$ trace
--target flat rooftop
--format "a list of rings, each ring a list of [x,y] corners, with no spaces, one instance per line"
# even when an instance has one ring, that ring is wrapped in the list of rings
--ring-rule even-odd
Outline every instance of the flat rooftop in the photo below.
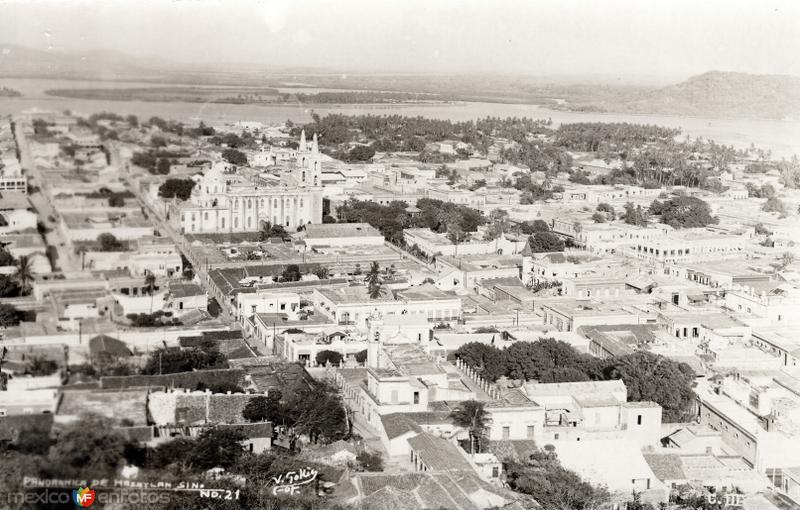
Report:
[[[337,223],[333,224],[318,224],[306,225],[306,239],[331,238],[369,237],[382,237],[382,235],[377,229],[366,223]]]

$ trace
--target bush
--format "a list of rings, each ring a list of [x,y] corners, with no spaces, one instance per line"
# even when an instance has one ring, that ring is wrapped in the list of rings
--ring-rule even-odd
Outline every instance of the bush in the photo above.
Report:
[[[356,460],[359,464],[362,471],[375,472],[383,472],[383,458],[379,452],[371,453],[364,450],[357,454]]]
[[[159,175],[167,175],[170,173],[171,165],[170,161],[166,158],[159,158],[156,165],[155,169],[150,172]]]
[[[146,328],[153,327],[160,327],[170,325],[179,325],[181,324],[180,320],[171,317],[171,312],[165,312],[161,310],[157,310],[156,312],[150,313],[129,314],[126,316],[131,322],[134,327]]]
[[[768,198],[766,202],[762,205],[762,211],[767,212],[773,212],[781,214],[786,214],[786,208],[784,203],[775,196]]]
[[[30,374],[34,376],[46,376],[52,374],[58,370],[58,365],[55,361],[39,356],[32,357],[32,359],[27,371]]]
[[[118,195],[114,195],[110,197],[109,196],[108,203],[110,207],[124,207],[125,205],[125,199]]]
[[[113,234],[109,233],[103,233],[98,236],[97,241],[99,245],[99,250],[107,252],[118,251],[123,250],[123,245]]]

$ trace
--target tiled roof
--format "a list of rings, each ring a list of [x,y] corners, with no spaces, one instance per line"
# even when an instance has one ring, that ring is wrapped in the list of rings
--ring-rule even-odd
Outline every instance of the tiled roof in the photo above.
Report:
[[[101,377],[101,386],[105,388],[163,387],[195,389],[200,382],[207,386],[224,382],[242,386],[244,382],[245,372],[241,369],[217,369],[213,370],[202,370],[160,375],[114,376]]]
[[[89,346],[92,357],[95,358],[102,354],[120,357],[128,357],[132,355],[130,350],[125,343],[117,339],[104,334],[101,334],[94,337],[89,340]]]
[[[430,471],[472,470],[471,466],[458,450],[458,447],[445,440],[424,432],[408,440],[409,444]]]
[[[484,446],[487,451],[492,453],[499,459],[503,461],[508,461],[523,462],[528,460],[529,456],[538,449],[534,440],[500,440],[498,441],[488,441]]]
[[[205,295],[206,293],[199,285],[191,283],[171,283],[169,286],[169,290],[173,297],[178,298],[192,296]]]
[[[391,486],[385,486],[364,498],[362,501],[363,508],[368,508],[372,510],[416,510],[420,508],[419,504],[414,494]]]
[[[353,479],[362,497],[363,508],[376,509],[447,509],[474,510],[487,507],[486,501],[490,499],[494,502],[488,506],[500,508],[523,508],[514,505],[514,501],[525,501],[524,508],[537,510],[540,506],[530,497],[494,486],[482,480],[473,470],[465,471],[433,472],[415,472],[390,475],[379,473],[359,473]]]
[[[422,432],[421,425],[433,425],[451,423],[450,416],[450,412],[428,411],[430,412],[396,413],[392,413],[380,416],[389,440],[411,431],[416,432]]]
[[[256,391],[262,393],[274,388],[281,389],[285,394],[289,391],[295,391],[303,386],[310,386],[312,379],[304,367],[296,363],[280,362],[262,362],[252,365],[242,366],[251,379]]]
[[[672,480],[682,480],[686,479],[686,475],[683,470],[682,462],[680,456],[676,454],[644,454],[644,458],[651,469],[658,479],[663,481]]]
[[[381,415],[380,418],[387,436],[390,440],[400,436],[409,432],[421,432],[422,430],[420,426],[402,413],[391,413],[393,414]]]

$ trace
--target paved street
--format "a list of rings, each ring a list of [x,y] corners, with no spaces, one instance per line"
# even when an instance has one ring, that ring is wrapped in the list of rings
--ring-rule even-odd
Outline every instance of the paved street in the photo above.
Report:
[[[81,271],[80,259],[74,252],[59,227],[59,216],[49,199],[47,183],[34,163],[28,142],[22,131],[18,130],[17,137],[20,153],[21,165],[29,175],[29,186],[34,187],[41,190],[30,194],[30,200],[39,217],[46,228],[45,241],[48,246],[53,246],[57,251],[58,256],[54,270],[59,270],[64,272]]]

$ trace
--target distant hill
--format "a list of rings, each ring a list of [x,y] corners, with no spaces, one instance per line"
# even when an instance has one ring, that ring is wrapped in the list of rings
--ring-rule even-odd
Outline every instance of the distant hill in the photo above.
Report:
[[[635,95],[610,101],[588,101],[584,103],[569,105],[572,109],[631,113],[645,113],[715,117],[735,117],[781,119],[800,119],[800,77],[781,75],[757,75],[742,73],[712,71],[690,78],[683,82],[665,87],[641,92]]]
[[[167,59],[135,57],[118,51],[108,50],[98,50],[83,52],[53,50],[47,51],[0,42],[0,78],[33,78],[87,80],[121,80],[142,82],[220,85],[265,86],[264,82],[277,73],[292,77],[298,75],[319,73],[320,69],[298,67],[272,68],[259,64],[225,62],[213,65],[198,65],[171,61]]]
[[[152,73],[152,67],[148,70],[144,63],[121,53],[108,51],[85,52],[81,54],[58,51],[45,51],[0,43],[0,77],[42,77],[84,79],[115,79],[119,77],[129,77],[139,74],[146,76]]]

